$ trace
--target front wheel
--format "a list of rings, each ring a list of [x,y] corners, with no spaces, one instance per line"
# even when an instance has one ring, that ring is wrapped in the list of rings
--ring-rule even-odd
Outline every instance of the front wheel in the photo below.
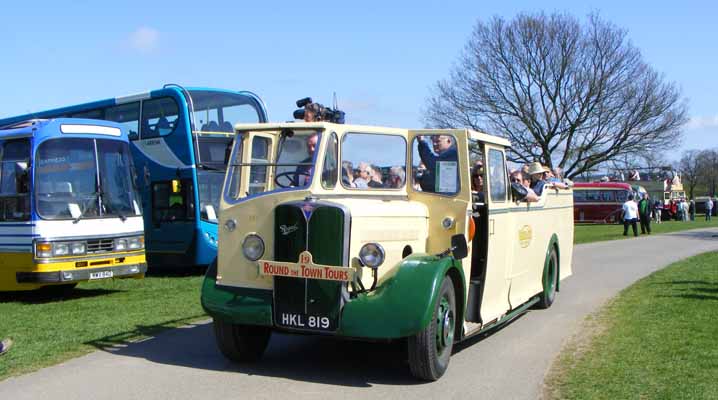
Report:
[[[448,366],[453,346],[456,322],[456,315],[455,294],[452,279],[447,275],[443,280],[430,323],[421,331],[408,339],[408,352],[409,364],[412,375],[423,380],[434,381],[440,378],[445,372]]]
[[[540,296],[540,299],[537,306],[542,309],[547,309],[552,305],[555,299],[558,280],[558,257],[555,246],[554,248],[552,245],[550,254],[546,261],[542,279],[542,284],[543,290]]]
[[[262,356],[268,344],[271,334],[271,329],[267,327],[258,326],[238,325],[224,322],[215,318],[213,322],[216,340],[219,348],[223,355],[232,361],[241,362],[251,362],[258,361]]]

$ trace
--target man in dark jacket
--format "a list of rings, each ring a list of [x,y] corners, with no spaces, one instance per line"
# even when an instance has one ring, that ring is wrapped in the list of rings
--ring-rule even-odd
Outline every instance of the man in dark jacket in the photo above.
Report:
[[[650,234],[651,232],[650,223],[653,210],[653,206],[649,198],[648,193],[643,193],[643,198],[639,201],[638,205],[640,225],[642,234]]]
[[[458,184],[459,180],[457,163],[458,159],[456,146],[453,137],[448,135],[430,135],[434,152],[432,152],[426,139],[418,137],[418,151],[421,159],[426,167],[426,171],[423,175],[420,184],[422,191],[427,192],[448,193],[452,194],[458,192],[459,188]],[[443,162],[454,163],[453,168],[449,168],[456,176],[456,183],[452,190],[442,187],[442,185],[437,185],[436,179],[438,174],[438,165]],[[451,182],[443,181],[451,186]]]

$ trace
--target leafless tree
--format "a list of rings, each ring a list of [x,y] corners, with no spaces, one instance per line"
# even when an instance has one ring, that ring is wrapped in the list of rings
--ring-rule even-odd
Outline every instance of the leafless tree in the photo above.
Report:
[[[697,156],[697,162],[699,166],[699,171],[698,173],[702,181],[707,187],[708,192],[707,194],[711,196],[715,196],[717,191],[718,177],[718,148],[714,149],[709,149],[700,151]]]
[[[701,152],[698,150],[686,150],[683,154],[678,164],[679,169],[681,172],[682,179],[684,186],[687,186],[689,198],[693,198],[695,188],[701,180],[702,169],[701,160],[699,156]]]
[[[468,127],[507,137],[514,145],[509,157],[516,162],[539,161],[551,167],[560,166],[568,177],[574,177],[603,163],[626,156],[643,156],[676,147],[681,137],[680,126],[686,122],[686,103],[675,84],[664,81],[664,77],[644,62],[638,49],[629,42],[625,31],[593,14],[584,23],[569,14],[521,14],[509,21],[497,16],[487,22],[478,22],[449,78],[438,82],[426,106],[425,123],[432,127]]]

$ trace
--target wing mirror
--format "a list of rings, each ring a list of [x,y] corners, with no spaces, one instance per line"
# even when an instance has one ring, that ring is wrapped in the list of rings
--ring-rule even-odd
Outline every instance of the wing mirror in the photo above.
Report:
[[[451,250],[454,258],[458,260],[465,258],[468,254],[468,250],[466,238],[463,234],[458,234],[451,237]]]

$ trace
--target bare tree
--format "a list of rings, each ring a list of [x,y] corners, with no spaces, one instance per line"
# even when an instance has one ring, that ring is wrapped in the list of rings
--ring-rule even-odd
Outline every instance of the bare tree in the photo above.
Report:
[[[717,191],[718,175],[718,149],[708,149],[700,152],[697,156],[697,162],[699,166],[699,171],[698,173],[701,178],[702,182],[706,184],[709,197],[710,196],[715,196]]]
[[[449,79],[437,82],[426,108],[426,125],[433,127],[469,127],[507,137],[514,145],[509,157],[516,162],[539,161],[551,167],[560,166],[569,177],[573,177],[610,160],[646,155],[675,147],[681,140],[680,126],[686,122],[686,104],[675,84],[665,82],[663,77],[644,62],[639,51],[628,41],[626,31],[592,14],[583,25],[577,18],[564,14],[541,14],[521,14],[509,21],[496,17],[487,22],[479,21]]]
[[[679,170],[681,171],[683,184],[688,187],[689,198],[693,198],[695,188],[701,180],[702,168],[701,158],[699,156],[701,152],[697,150],[686,150],[678,163]]]

